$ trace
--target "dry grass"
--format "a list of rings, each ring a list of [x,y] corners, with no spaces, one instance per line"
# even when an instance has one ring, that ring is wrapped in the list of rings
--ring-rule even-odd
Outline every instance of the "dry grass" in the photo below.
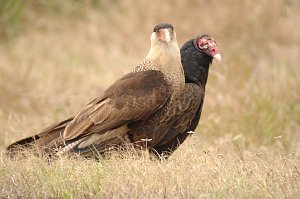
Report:
[[[6,198],[11,197],[42,198],[46,197],[79,198],[97,198],[101,197],[106,198],[284,198],[296,198],[299,193],[299,186],[300,174],[298,168],[299,161],[293,153],[283,155],[281,149],[276,146],[269,148],[263,148],[255,152],[243,149],[239,151],[230,144],[225,144],[218,148],[206,145],[198,138],[192,138],[167,161],[150,160],[147,154],[138,155],[134,150],[127,153],[114,153],[110,159],[100,160],[99,162],[67,157],[63,157],[51,163],[47,163],[43,157],[33,157],[30,153],[28,158],[17,161],[5,158],[1,158],[0,182],[1,192],[0,197]]]
[[[223,1],[150,1],[108,1],[50,1],[16,1],[14,6],[3,7],[6,1],[0,1],[0,126],[1,132],[0,151],[12,142],[32,134],[47,125],[73,114],[94,97],[99,95],[105,88],[140,62],[146,54],[149,47],[149,34],[155,24],[162,21],[172,22],[175,26],[180,46],[189,39],[199,34],[208,33],[215,37],[224,58],[222,64],[214,63],[210,72],[202,118],[197,131],[198,139],[191,138],[167,161],[158,161],[150,160],[147,155],[141,156],[125,154],[116,154],[109,160],[93,161],[64,157],[50,164],[46,163],[42,157],[34,157],[28,153],[28,158],[17,161],[2,156],[0,166],[0,197],[59,197],[68,198],[75,197],[156,198],[233,198],[299,198],[300,112],[300,72],[299,67],[300,47],[300,3],[296,0],[239,1],[235,0]]]

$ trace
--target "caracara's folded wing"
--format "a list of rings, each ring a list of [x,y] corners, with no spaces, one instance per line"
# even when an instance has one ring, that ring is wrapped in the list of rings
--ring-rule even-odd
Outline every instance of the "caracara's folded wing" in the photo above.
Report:
[[[73,119],[67,126],[64,132],[63,137],[66,141],[85,136],[94,133],[100,134],[110,130],[115,129],[129,122],[145,119],[150,115],[154,113],[165,104],[171,94],[170,85],[165,81],[164,76],[160,71],[151,70],[149,71],[145,71],[127,74],[116,82],[106,90],[102,96],[93,100],[81,111]]]

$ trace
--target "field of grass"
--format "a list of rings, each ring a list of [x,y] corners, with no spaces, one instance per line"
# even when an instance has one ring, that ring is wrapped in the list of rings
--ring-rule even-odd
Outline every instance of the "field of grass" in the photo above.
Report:
[[[190,137],[174,154],[169,160],[160,161],[151,159],[147,153],[139,154],[134,151],[119,153],[113,153],[111,158],[98,161],[86,160],[75,157],[62,157],[50,163],[42,156],[35,156],[30,152],[26,153],[27,158],[12,159],[0,153],[0,198],[47,198],[51,197],[72,198],[223,198],[300,198],[300,15],[300,2],[296,0],[249,0],[207,1],[203,0],[175,1],[92,0],[86,1],[38,1],[0,0],[0,151],[14,141],[33,134],[49,124],[63,119],[75,113],[90,100],[99,95],[108,86],[143,60],[150,46],[150,34],[154,25],[160,22],[169,22],[174,24],[180,46],[186,41],[200,34],[208,33],[216,39],[223,58],[223,63],[214,62],[211,68],[206,91],[206,96],[201,120],[194,136]]]

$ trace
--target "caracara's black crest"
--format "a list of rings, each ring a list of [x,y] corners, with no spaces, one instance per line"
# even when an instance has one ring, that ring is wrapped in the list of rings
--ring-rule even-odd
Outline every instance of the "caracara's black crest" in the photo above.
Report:
[[[170,28],[173,30],[174,28],[171,24],[165,23],[161,23],[157,25],[154,27],[154,28],[153,32],[157,32],[161,29],[165,29]]]

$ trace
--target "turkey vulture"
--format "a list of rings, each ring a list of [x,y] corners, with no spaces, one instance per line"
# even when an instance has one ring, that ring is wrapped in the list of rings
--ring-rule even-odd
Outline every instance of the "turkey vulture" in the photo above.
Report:
[[[178,102],[178,106],[174,106],[169,109],[168,117],[172,124],[162,127],[162,131],[165,132],[162,139],[160,139],[160,143],[153,147],[152,152],[160,156],[169,156],[190,134],[189,132],[195,130],[199,122],[201,114],[205,92],[205,88],[209,71],[209,67],[212,62],[213,58],[221,62],[221,56],[214,38],[205,34],[188,41],[180,48],[181,56],[181,61],[184,69],[185,77],[185,87],[181,95],[177,96],[175,100]]]
[[[75,116],[53,125],[45,129],[40,133],[31,137],[21,140],[9,146],[7,151],[13,151],[21,146],[24,148],[34,145],[39,147],[48,153],[57,153],[74,152],[79,153],[86,157],[94,155],[94,152],[101,153],[109,146],[120,145],[128,140],[139,147],[145,147],[149,139],[158,144],[163,137],[157,135],[155,126],[159,126],[158,122],[164,122],[170,119],[164,113],[168,113],[170,107],[174,107],[177,102],[175,100],[181,93],[184,88],[184,75],[181,61],[180,50],[177,43],[176,34],[171,24],[162,23],[155,26],[151,38],[151,46],[149,52],[143,62],[133,69],[133,71],[124,76],[105,90],[103,94],[90,102],[79,112]],[[141,131],[135,131],[138,123],[142,123],[147,120],[151,121],[152,127],[141,129]],[[162,118],[159,121],[155,118]]]

